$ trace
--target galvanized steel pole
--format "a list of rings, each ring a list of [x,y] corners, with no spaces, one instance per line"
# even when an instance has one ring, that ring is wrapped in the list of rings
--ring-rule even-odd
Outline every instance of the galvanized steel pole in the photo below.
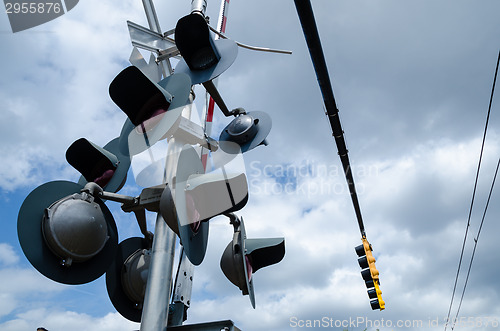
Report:
[[[205,16],[206,9],[207,5],[207,1],[205,0],[192,0],[191,7],[191,13],[195,13],[195,12],[199,13],[204,16]]]
[[[156,223],[151,256],[150,268],[146,288],[140,331],[163,331],[167,329],[170,296],[172,285],[172,281],[176,240],[176,235],[172,229],[170,229],[163,217],[158,213]],[[176,175],[177,166],[180,153],[185,143],[173,137],[169,140],[165,168],[165,182],[169,184],[174,197],[176,193],[173,184],[173,179]],[[191,116],[191,106],[186,106],[183,112],[183,116],[189,120]],[[176,325],[182,324],[182,320],[176,321]],[[185,286],[191,286],[192,282],[188,282]],[[192,274],[187,276],[192,280]],[[193,272],[193,267],[189,271]],[[190,101],[192,104],[192,97]]]
[[[152,0],[142,0],[149,27],[151,30],[160,34],[162,33],[161,30],[158,18],[156,14],[155,8]],[[167,62],[162,61],[157,64],[161,67],[164,76],[170,75],[173,71],[170,64],[168,59]]]
[[[146,287],[140,331],[163,331],[167,329],[168,322],[169,302],[172,285],[172,280],[176,240],[176,234],[170,228],[159,212],[156,221],[155,230],[151,254],[150,268]],[[169,140],[166,160],[164,181],[169,184],[173,194],[175,196],[175,189],[172,184],[173,179],[176,175],[177,164],[184,142],[173,137]],[[152,0],[142,0],[150,29],[155,32],[162,33]],[[204,16],[207,4],[206,0],[193,0],[192,5],[191,12],[199,12]],[[191,281],[183,285],[183,291],[191,292],[193,267],[189,261],[187,261],[186,274]],[[163,70],[164,75],[173,73],[169,63],[162,61],[158,64],[161,65]],[[191,107],[186,107],[183,112],[183,116],[190,120],[191,112]],[[182,315],[179,321],[175,321],[174,325],[182,324]],[[191,97],[190,102],[194,100]]]
[[[159,212],[156,221],[155,230],[151,254],[150,270],[148,276],[141,320],[140,331],[163,331],[167,329],[170,292],[172,281],[173,268],[176,242],[176,234],[170,229]],[[178,157],[183,145],[181,142],[176,142],[174,138],[169,141],[166,165],[166,171],[164,180],[171,185],[177,166]],[[150,29],[158,33],[162,33],[152,0],[143,0],[143,3]],[[162,66],[165,75],[165,67]]]
[[[324,102],[328,117],[332,130],[344,171],[358,223],[362,237],[366,236],[362,217],[351,168],[344,136],[344,132],[341,125],[331,83],[315,19],[310,0],[294,0],[296,8],[315,71]]]

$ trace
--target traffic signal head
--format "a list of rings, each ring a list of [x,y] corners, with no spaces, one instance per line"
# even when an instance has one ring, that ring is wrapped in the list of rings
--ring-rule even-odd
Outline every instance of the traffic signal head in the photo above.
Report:
[[[234,41],[227,39],[214,40],[210,34],[210,29],[204,17],[196,12],[179,19],[175,29],[175,41],[178,49],[183,58],[175,68],[175,72],[181,72],[189,75],[193,84],[203,83],[212,80],[221,74],[230,67],[236,58],[237,54],[237,46]]]
[[[362,275],[365,282],[372,280],[374,281],[379,279],[379,271],[376,269],[375,264],[376,261],[372,254],[371,246],[366,239],[363,239],[363,244],[356,247],[356,251],[359,257],[358,259],[358,263],[362,269]]]
[[[83,186],[88,182],[94,182],[100,186],[106,191],[115,192],[119,191],[126,181],[127,173],[131,162],[129,157],[120,152],[119,143],[119,138],[114,139],[102,148],[96,145],[84,138],[80,138],[71,145],[66,152],[66,158],[69,164],[79,171],[82,175],[78,183]]]
[[[127,145],[130,155],[135,155],[145,150],[161,139],[168,137],[175,131],[180,121],[183,107],[187,104],[191,90],[191,79],[186,75],[181,73],[170,75],[157,83],[152,81],[135,66],[130,66],[118,74],[109,86],[109,93],[111,98],[127,116],[135,130],[131,130],[128,136],[120,135],[120,143],[123,153],[123,145]]]
[[[380,283],[379,278],[379,271],[376,269],[375,264],[376,261],[372,254],[372,250],[371,246],[364,236],[362,239],[362,245],[357,246],[355,249],[358,256],[358,263],[362,269],[361,274],[367,288],[369,297],[371,299],[370,303],[373,310],[379,309],[381,310],[385,309],[385,303],[382,299],[381,295],[382,293],[379,287]]]
[[[121,242],[118,246],[115,257],[106,273],[106,284],[108,295],[115,309],[124,317],[132,321],[137,322],[141,321],[142,310],[150,263],[150,254],[147,239],[136,237],[132,237]]]
[[[255,299],[252,275],[259,269],[279,262],[283,259],[285,252],[284,238],[247,239],[242,218],[236,218],[233,222],[235,231],[233,236],[233,240],[228,244],[221,258],[220,265],[225,276],[235,285],[241,290],[243,295],[249,295],[252,306],[255,308]]]
[[[225,127],[222,131],[219,138],[219,145],[221,149],[230,154],[243,153],[256,147],[262,144],[267,144],[265,140],[271,130],[272,125],[272,121],[269,115],[264,112],[255,111],[244,114],[241,114],[232,120],[230,124]]]
[[[54,181],[39,186],[27,196],[20,209],[18,217],[18,237],[25,256],[36,269],[45,276],[57,282],[68,284],[83,284],[95,280],[105,272],[111,262],[117,247],[118,235],[113,217],[106,205],[99,199],[84,192],[80,193],[82,186],[73,182],[61,181]]]

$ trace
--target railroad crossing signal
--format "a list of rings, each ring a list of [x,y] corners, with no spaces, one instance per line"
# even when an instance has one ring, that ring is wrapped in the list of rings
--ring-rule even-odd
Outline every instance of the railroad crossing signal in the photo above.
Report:
[[[175,30],[175,42],[182,58],[176,67],[175,72],[189,75],[193,84],[203,84],[209,94],[224,114],[226,116],[236,115],[236,113],[229,111],[218,91],[216,87],[212,81],[230,67],[235,61],[238,51],[237,45],[234,41],[227,39],[222,39],[214,40],[210,33],[209,27],[204,17],[198,13],[195,12],[178,20]]]
[[[135,66],[129,66],[117,75],[110,85],[109,90],[110,97],[115,103],[127,116],[131,126],[136,127],[135,131],[131,129],[128,136],[120,136],[120,151],[128,150],[130,155],[136,155],[146,150],[160,140],[171,136],[178,126],[181,120],[183,107],[188,104],[191,87],[190,77],[182,73],[170,75],[157,83],[149,78]]]
[[[355,249],[358,256],[359,256],[358,261],[359,264],[362,269],[361,274],[365,282],[367,288],[367,292],[370,299],[372,299],[370,302],[372,310],[385,310],[385,303],[382,298],[382,291],[380,290],[379,271],[376,269],[375,264],[376,261],[372,254],[372,248],[368,241],[367,241],[366,237],[362,237],[362,245],[357,246]]]
[[[285,249],[284,238],[247,239],[244,225],[243,218],[230,214],[230,218],[234,228],[233,240],[227,246],[221,258],[220,265],[223,272],[226,277],[241,290],[243,295],[249,295],[252,306],[255,308],[255,298],[253,284],[253,273],[262,268],[274,264],[279,263],[283,258],[285,254]]]
[[[210,34],[209,27],[204,17],[197,13],[193,13],[178,20],[175,30],[175,39],[176,45],[182,57],[182,59],[176,67],[175,72],[182,72],[188,74],[191,78],[193,84],[200,84],[214,79],[220,75],[232,65],[236,58],[238,49],[234,41],[227,39],[221,39],[215,40]]]
[[[285,255],[284,238],[247,239],[243,221],[232,213],[244,207],[248,199],[248,185],[245,173],[227,173],[223,165],[229,160],[264,143],[271,128],[270,116],[260,112],[246,113],[241,107],[229,112],[212,81],[231,66],[237,55],[237,44],[229,39],[213,40],[203,10],[196,10],[179,20],[175,30],[176,41],[169,37],[174,30],[162,35],[157,24],[156,32],[129,22],[131,37],[136,46],[158,52],[156,63],[180,54],[182,58],[174,73],[160,81],[162,72],[151,59],[148,64],[135,48],[130,61],[137,65],[126,68],[116,76],[109,86],[110,98],[128,116],[120,135],[102,148],[82,137],[74,142],[66,152],[67,161],[83,175],[77,183],[60,181],[43,184],[28,195],[19,211],[18,222],[19,241],[27,258],[39,272],[52,280],[66,284],[82,284],[95,280],[105,272],[108,294],[116,310],[126,318],[133,321],[154,324],[158,320],[163,323],[168,290],[172,275],[161,277],[151,270],[166,270],[160,266],[173,265],[172,256],[165,254],[169,248],[175,248],[175,239],[167,244],[170,234],[162,228],[168,225],[179,236],[184,249],[183,263],[192,267],[201,263],[206,252],[209,218],[223,214],[229,216],[234,228],[233,240],[226,249],[221,260],[221,268],[230,281],[239,287],[244,295],[249,295],[253,308],[255,304],[252,274],[261,268],[281,261]],[[192,85],[202,83],[225,115],[236,117],[226,128],[219,140],[226,145],[236,145],[230,156],[222,156],[216,168],[221,173],[205,173],[200,157],[192,145],[198,144],[215,152],[219,144],[182,115],[183,110],[191,101]],[[131,157],[148,149],[159,140],[171,138],[176,152],[181,145],[186,144],[165,171],[169,183],[145,188],[139,197],[131,197],[117,194],[125,182]],[[118,244],[118,234],[112,214],[102,200],[122,202],[122,211],[135,213],[144,238],[132,237]],[[147,231],[145,210],[159,213],[167,222],[158,222],[155,235]],[[151,1],[143,1],[149,21],[154,11]],[[232,321],[209,323],[215,326],[233,327]],[[149,301],[147,293],[161,293]],[[180,298],[185,310],[190,302]],[[159,241],[161,250],[154,249]]]
[[[66,152],[66,158],[69,164],[79,171],[82,175],[78,183],[83,186],[88,182],[94,182],[106,190],[112,192],[116,192],[120,190],[125,183],[127,177],[127,173],[131,163],[130,157],[120,152],[119,143],[119,138],[114,139],[102,148],[84,138],[80,138],[69,147]]]
[[[200,265],[205,255],[208,239],[209,219],[218,215],[239,210],[244,207],[248,199],[248,185],[245,173],[231,174],[222,173],[218,174],[205,174],[199,155],[193,147],[186,144],[180,153],[177,168],[174,199],[173,200],[168,192],[163,194],[160,203],[160,209],[170,227],[178,234],[187,256],[194,265]],[[168,213],[175,207],[177,217],[173,219]],[[171,206],[174,201],[175,206]]]
[[[118,233],[112,214],[102,201],[81,190],[84,188],[79,184],[67,181],[54,181],[43,184],[31,192],[24,201],[20,209],[18,217],[18,235],[21,246],[26,257],[35,268],[46,277],[64,284],[82,284],[90,282],[103,275],[113,259],[118,243]]]

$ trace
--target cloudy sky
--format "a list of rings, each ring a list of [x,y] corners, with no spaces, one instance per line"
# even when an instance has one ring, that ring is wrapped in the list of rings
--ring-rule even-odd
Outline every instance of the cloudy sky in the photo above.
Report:
[[[253,310],[247,297],[228,281],[219,268],[219,258],[232,236],[232,228],[224,217],[212,219],[206,260],[195,270],[192,304],[188,312],[188,323],[232,319],[241,330],[299,330],[316,319],[324,322],[317,329],[409,329],[442,330],[447,316],[467,220],[500,41],[500,2],[493,0],[312,0],[313,6],[344,130],[368,238],[373,246],[387,310],[372,312],[353,248],[361,243],[357,224],[300,24],[292,1],[231,1],[226,35],[245,44],[291,50],[292,56],[240,50],[234,65],[218,80],[221,93],[230,108],[267,111],[274,121],[268,144],[244,155],[250,193],[249,202],[239,213],[245,219],[248,238],[286,237],[286,256],[281,263],[258,271],[254,276],[257,309]],[[51,331],[74,330],[110,331],[139,329],[116,312],[106,294],[104,276],[87,285],[72,286],[56,283],[39,274],[24,256],[17,238],[17,215],[24,198],[36,187],[51,180],[78,180],[79,174],[67,164],[63,155],[70,144],[82,136],[102,146],[118,135],[126,117],[108,96],[108,85],[127,64],[131,49],[126,20],[147,25],[140,0],[112,1],[85,0],[61,18],[13,35],[6,14],[0,15],[0,115],[0,204],[2,231],[0,235],[0,329],[10,331],[33,330],[42,325]],[[495,188],[480,236],[459,316],[461,330],[496,330],[500,321],[497,241],[500,193]],[[455,316],[478,229],[500,152],[500,99],[493,102],[474,208],[451,317]],[[163,31],[174,27],[178,19],[190,12],[190,1],[157,1],[156,8]],[[121,240],[140,234],[133,215],[124,214],[116,204],[110,203]],[[220,1],[209,0],[207,9],[212,25],[216,25]],[[123,194],[139,194],[132,168]],[[229,121],[218,112],[214,122],[214,138]],[[197,88],[198,104],[203,104],[202,89]],[[153,214],[148,219],[153,230]]]

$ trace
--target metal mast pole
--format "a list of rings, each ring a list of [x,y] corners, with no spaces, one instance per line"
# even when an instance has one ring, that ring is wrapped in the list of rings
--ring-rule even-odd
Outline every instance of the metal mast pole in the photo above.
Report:
[[[324,103],[330,123],[347,182],[362,238],[366,236],[362,217],[353,177],[343,131],[338,114],[339,111],[336,104],[330,80],[324,55],[311,4],[309,0],[295,0],[295,4],[302,27],[305,38],[310,54],[324,101]]]
[[[197,12],[205,16],[206,9],[207,5],[207,1],[205,0],[192,0],[191,5],[191,13],[193,13]]]
[[[147,281],[140,331],[163,331],[167,329],[170,291],[171,287],[176,241],[176,234],[170,229],[159,212],[156,221],[155,230],[151,254],[151,263]],[[178,156],[182,147],[182,143],[178,142],[173,137],[168,145],[168,151],[166,163],[166,170],[164,180],[171,185],[177,166]],[[162,33],[152,0],[143,0],[143,3],[150,29],[158,33]],[[163,61],[160,64],[165,74],[165,69]]]
[[[168,322],[169,302],[172,284],[172,280],[176,240],[176,234],[170,229],[165,221],[159,213],[156,220],[155,231],[152,248],[150,269],[147,282],[142,316],[141,321],[141,331],[163,331],[167,329]],[[169,140],[165,169],[164,181],[169,184],[173,194],[175,197],[175,188],[171,185],[176,174],[177,166],[179,155],[185,142],[174,137]],[[143,0],[143,3],[149,26],[151,30],[160,34],[162,33],[152,0]],[[193,0],[192,5],[191,12],[199,12],[204,16],[207,3],[206,0]],[[172,73],[170,62],[167,58],[167,64],[163,60],[159,64],[162,68],[165,77],[167,72]],[[191,107],[186,107],[183,112],[183,116],[190,120],[191,112]],[[182,315],[176,314],[181,317],[179,321],[175,321],[174,325],[178,325],[182,323]],[[193,269],[189,263],[187,263],[189,271]],[[192,283],[189,283],[182,286],[190,287]]]
[[[156,14],[155,8],[152,0],[143,0],[143,5],[147,19],[149,27],[152,31],[162,34],[158,18]],[[168,58],[167,61],[161,61],[157,64],[161,67],[164,77],[168,75],[172,74],[173,71],[170,64],[170,60]]]

